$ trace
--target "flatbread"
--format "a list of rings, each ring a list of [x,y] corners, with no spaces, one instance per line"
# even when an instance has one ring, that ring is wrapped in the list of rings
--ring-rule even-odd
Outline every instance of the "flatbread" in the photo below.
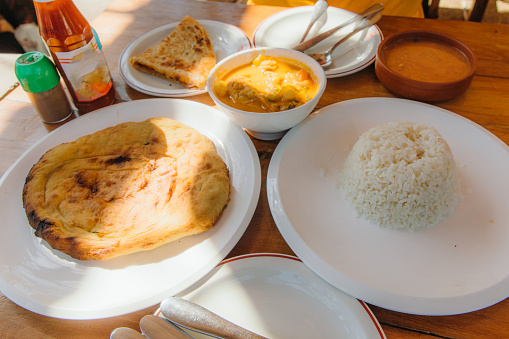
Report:
[[[23,204],[30,224],[35,230],[35,235],[45,240],[51,247],[80,260],[95,259],[103,260],[134,252],[150,250],[188,235],[201,233],[213,227],[227,204],[230,184],[228,169],[217,153],[212,141],[190,127],[168,118],[154,118],[141,122],[127,122],[57,146],[47,152],[33,167],[27,176],[23,191]]]
[[[181,83],[190,88],[196,87],[199,88],[205,86],[208,74],[216,63],[215,55],[211,41],[206,31],[200,24],[200,23],[187,15],[175,28],[172,33],[157,45],[138,56],[131,57],[130,61],[134,68],[139,70],[162,78]]]

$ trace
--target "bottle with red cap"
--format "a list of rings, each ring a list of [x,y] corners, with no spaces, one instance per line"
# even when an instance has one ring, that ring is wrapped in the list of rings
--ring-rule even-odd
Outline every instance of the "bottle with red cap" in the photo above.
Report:
[[[71,0],[33,0],[37,16],[40,34],[47,46],[55,63],[80,114],[86,113],[112,104],[115,99],[115,90],[109,69],[101,49],[99,40],[88,22]]]

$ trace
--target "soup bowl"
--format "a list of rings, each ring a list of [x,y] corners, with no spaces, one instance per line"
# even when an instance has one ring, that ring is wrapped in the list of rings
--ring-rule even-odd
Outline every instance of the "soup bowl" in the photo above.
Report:
[[[225,58],[212,69],[207,80],[207,89],[209,94],[217,106],[231,121],[245,129],[249,134],[256,138],[263,140],[273,140],[281,138],[285,132],[299,123],[307,117],[315,107],[323,93],[325,89],[327,80],[322,67],[312,58],[300,52],[291,49],[263,47],[242,51]],[[301,105],[291,109],[275,112],[264,113],[248,111],[235,108],[228,105],[221,101],[217,92],[216,86],[219,80],[228,73],[237,68],[244,65],[249,64],[260,54],[283,60],[306,70],[314,81],[318,88],[316,95],[307,102]]]
[[[380,44],[377,53],[375,64],[375,72],[381,83],[390,91],[399,96],[415,100],[430,102],[437,102],[451,99],[463,93],[470,85],[477,67],[477,58],[470,48],[460,41],[452,37],[438,33],[426,31],[408,31],[391,35]],[[461,69],[461,73],[452,73]]]

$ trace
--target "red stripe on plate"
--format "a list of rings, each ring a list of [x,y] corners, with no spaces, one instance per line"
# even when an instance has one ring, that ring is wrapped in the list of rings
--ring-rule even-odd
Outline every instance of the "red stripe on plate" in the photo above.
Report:
[[[289,259],[301,262],[302,261],[298,258],[294,256],[282,254],[272,253],[255,253],[257,254],[252,254],[242,255],[223,260],[223,261],[216,266],[220,266],[224,264],[236,261],[241,259],[257,257],[277,257],[287,259]]]
[[[377,321],[369,307],[362,301],[358,299],[357,299],[359,302],[363,307],[370,317],[378,331],[381,338],[385,339],[386,338],[383,331],[380,326],[379,322]]]

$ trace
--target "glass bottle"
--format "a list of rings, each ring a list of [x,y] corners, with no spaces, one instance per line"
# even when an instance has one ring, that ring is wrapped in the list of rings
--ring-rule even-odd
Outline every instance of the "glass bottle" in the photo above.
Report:
[[[60,77],[53,63],[43,53],[36,51],[32,51],[24,54],[17,58],[15,65],[15,73],[23,89],[27,94],[29,98],[42,120],[47,130],[51,131],[76,117],[60,81]]]
[[[66,84],[68,90],[77,109],[83,114],[112,104],[115,99],[115,91],[111,75],[99,43],[90,25],[71,0],[33,0],[37,16],[40,34],[47,45],[54,62]]]

